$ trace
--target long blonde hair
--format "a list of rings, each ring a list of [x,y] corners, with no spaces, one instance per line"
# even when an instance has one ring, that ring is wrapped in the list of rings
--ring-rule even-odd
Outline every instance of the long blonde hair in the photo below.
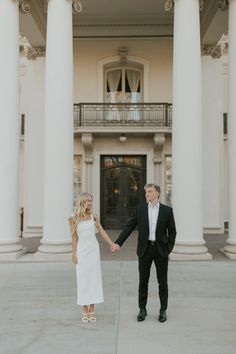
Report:
[[[87,204],[87,200],[91,197],[92,199],[92,195],[90,193],[86,192],[84,192],[78,198],[75,206],[73,215],[69,218],[69,222],[70,224],[72,237],[74,236],[78,237],[76,232],[78,223],[81,220],[85,218],[86,214]],[[91,212],[91,216],[93,214],[92,210]]]

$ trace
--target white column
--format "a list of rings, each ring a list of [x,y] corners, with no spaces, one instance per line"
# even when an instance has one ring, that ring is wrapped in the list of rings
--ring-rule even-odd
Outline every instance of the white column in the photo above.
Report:
[[[43,218],[43,237],[38,251],[35,257],[40,258],[67,259],[71,250],[71,240],[68,222],[68,216],[71,215],[73,206],[73,65],[72,34],[72,0],[48,0],[46,57],[45,96],[44,142],[44,185]]]
[[[227,240],[227,244],[224,248],[224,254],[232,259],[236,259],[236,165],[235,161],[236,143],[236,102],[235,98],[236,86],[236,0],[230,0],[229,3],[229,96],[228,127],[228,146],[229,168],[229,235]]]
[[[8,0],[0,0],[0,41],[1,45],[0,66],[0,96],[1,100],[0,107],[0,118],[1,122],[0,135],[0,260],[9,260],[17,258],[24,252],[18,238],[19,230],[18,190],[18,172],[19,150],[19,125],[20,121],[19,116],[19,5],[18,1]]]
[[[173,79],[173,121],[172,144],[173,168],[173,202],[177,231],[176,245],[170,257],[171,259],[186,260],[211,259],[211,255],[208,253],[203,236],[202,209],[202,119],[201,96],[201,63],[200,40],[199,0],[175,0],[174,11],[174,56]]]

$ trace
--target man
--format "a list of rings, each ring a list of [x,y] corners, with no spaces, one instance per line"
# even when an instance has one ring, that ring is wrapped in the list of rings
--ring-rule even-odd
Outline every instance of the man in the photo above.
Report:
[[[118,251],[122,245],[136,227],[138,225],[138,236],[137,253],[139,265],[139,293],[138,300],[140,309],[137,317],[137,321],[143,321],[147,315],[146,307],[148,294],[148,285],[152,263],[154,260],[159,287],[160,309],[158,320],[161,322],[165,322],[167,318],[166,312],[168,301],[168,284],[167,280],[168,262],[168,256],[174,247],[176,232],[174,217],[172,208],[159,202],[160,194],[160,187],[152,182],[144,186],[147,203],[137,206],[135,215],[131,218],[129,220],[116,241],[117,246],[114,246],[113,251]]]

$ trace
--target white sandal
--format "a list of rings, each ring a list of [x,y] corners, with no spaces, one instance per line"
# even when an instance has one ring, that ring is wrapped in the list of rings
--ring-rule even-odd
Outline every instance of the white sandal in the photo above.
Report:
[[[89,321],[89,316],[88,318],[89,313],[83,313],[82,319],[81,319],[83,323],[88,323]]]
[[[91,323],[95,323],[96,321],[96,317],[94,316],[94,312],[89,312],[89,319]]]

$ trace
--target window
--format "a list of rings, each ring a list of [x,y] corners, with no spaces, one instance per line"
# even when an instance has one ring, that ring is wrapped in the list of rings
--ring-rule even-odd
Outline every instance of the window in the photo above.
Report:
[[[115,67],[117,68],[107,69],[105,73],[105,102],[110,103],[140,103],[142,100],[142,71],[140,68],[124,67]]]

